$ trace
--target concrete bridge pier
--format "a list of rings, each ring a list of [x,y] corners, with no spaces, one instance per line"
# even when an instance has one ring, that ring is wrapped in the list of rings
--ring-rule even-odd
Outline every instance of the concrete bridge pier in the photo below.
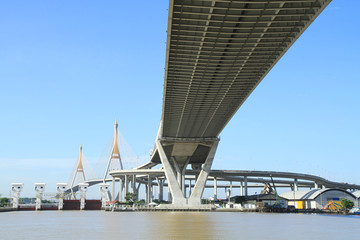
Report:
[[[152,180],[151,175],[148,175],[148,182],[146,186],[146,203],[148,204],[152,202]]]
[[[219,140],[217,139],[213,141],[210,150],[197,179],[193,190],[190,196],[186,199],[184,178],[186,167],[189,161],[188,156],[181,166],[175,162],[176,158],[172,156],[171,161],[175,164],[171,164],[167,156],[166,155],[160,140],[156,140],[156,150],[158,151],[161,162],[164,168],[165,174],[172,197],[172,201],[173,207],[183,208],[186,207],[197,207],[201,206],[201,199],[205,186],[208,177],[213,161],[218,144]],[[196,150],[197,144],[192,143],[192,145],[186,143],[179,145],[189,152],[192,147],[192,153]]]
[[[131,192],[134,194],[136,194],[136,175],[132,175],[131,186]]]
[[[140,182],[139,182],[136,188],[136,200],[139,200],[139,191],[141,184]]]
[[[243,186],[243,182],[240,182],[240,195],[243,196],[244,196]]]
[[[295,192],[298,191],[298,180],[296,177],[294,180],[294,190]]]
[[[115,177],[113,177],[112,180],[112,190],[111,197],[111,201],[114,201],[115,199]]]
[[[158,199],[159,201],[163,201],[163,180],[158,178],[157,176],[156,179],[156,180],[158,184]]]
[[[248,196],[248,185],[247,176],[245,176],[244,179],[244,191],[245,189],[244,193],[245,191],[245,196]]]
[[[189,192],[188,196],[191,196],[192,186],[192,181],[190,178],[189,181],[188,186]]]
[[[124,184],[124,196],[126,196],[126,195],[129,191],[129,180],[128,175],[123,176],[125,177]]]
[[[214,182],[213,180],[214,184],[213,183],[214,186],[214,200],[217,200],[217,179],[218,178],[214,177]]]
[[[122,202],[124,201],[123,188],[123,180],[120,176],[119,181],[119,192],[118,199],[121,203]]]

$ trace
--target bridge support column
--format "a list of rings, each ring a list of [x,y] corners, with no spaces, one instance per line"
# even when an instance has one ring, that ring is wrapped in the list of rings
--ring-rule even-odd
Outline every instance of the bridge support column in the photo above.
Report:
[[[126,195],[129,191],[129,182],[128,175],[125,175],[124,186],[124,196],[126,196]]]
[[[192,187],[191,183],[192,185],[192,181],[193,180],[189,179],[189,185],[188,186],[189,192],[188,196],[190,196],[192,191]]]
[[[215,140],[213,144],[206,159],[202,169],[195,184],[194,189],[190,197],[189,198],[189,204],[192,205],[201,205],[201,199],[205,186],[212,164],[214,159],[218,144],[219,140]]]
[[[232,190],[233,185],[232,187],[232,181],[230,181],[230,197],[232,197],[233,189]]]
[[[139,200],[139,191],[141,184],[139,181],[137,188],[136,186],[136,200]]]
[[[217,200],[217,179],[218,178],[214,177],[214,184],[213,182],[214,188],[214,200]]]
[[[298,191],[298,179],[295,178],[294,181],[294,190],[295,192]]]
[[[113,177],[112,180],[112,189],[111,200],[114,201],[115,199],[115,177]]]
[[[158,199],[159,201],[163,201],[163,180],[157,178],[158,186]]]
[[[136,175],[133,175],[132,178],[132,186],[131,184],[132,188],[132,193],[135,194],[136,194]]]
[[[168,202],[172,202],[172,197],[171,192],[168,186]]]
[[[148,181],[147,186],[146,203],[148,204],[152,202],[152,184],[151,175],[148,175]]]
[[[182,206],[182,205],[186,204],[186,202],[180,187],[178,180],[170,163],[159,140],[157,141],[156,142],[156,146],[159,153],[160,159],[164,168],[165,172],[165,174],[168,184],[169,193],[171,193],[171,197],[172,201],[173,204]]]
[[[244,186],[245,190],[244,188],[245,192],[245,196],[248,196],[248,187],[247,176],[245,176],[244,179]]]
[[[243,187],[243,182],[240,182],[240,195],[243,196],[244,196]]]
[[[314,182],[314,188],[316,189],[320,188],[319,187],[317,182]]]
[[[203,193],[204,189],[213,161],[218,144],[219,140],[217,138],[212,144],[209,152],[202,169],[195,184],[194,188],[189,198],[184,197],[182,185],[182,178],[180,185],[179,182],[178,174],[176,175],[173,168],[168,159],[166,155],[160,140],[156,140],[156,148],[165,171],[165,175],[168,182],[168,187],[170,190],[172,197],[172,202],[173,206],[182,207],[195,207],[201,205],[201,197]],[[185,172],[187,163],[181,170]],[[175,165],[174,167],[176,172],[179,172]]]
[[[122,190],[123,192],[123,181],[121,177],[119,179],[119,199],[117,199],[121,202],[123,202],[124,198],[123,200],[123,195],[124,197]]]
[[[183,196],[186,197],[186,191],[185,180],[185,176],[186,166],[184,166],[184,167],[181,174],[181,184],[182,188]]]

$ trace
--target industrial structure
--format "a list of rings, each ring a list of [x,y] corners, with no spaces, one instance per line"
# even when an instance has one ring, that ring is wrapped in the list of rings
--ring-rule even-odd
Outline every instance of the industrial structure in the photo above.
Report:
[[[298,209],[324,209],[328,204],[333,202],[341,206],[341,199],[346,199],[350,200],[354,202],[357,207],[358,205],[358,201],[356,196],[350,192],[343,189],[329,188],[323,189],[314,189],[310,190],[294,191],[288,192],[281,194],[281,198],[282,197],[288,200],[288,204],[294,206]]]

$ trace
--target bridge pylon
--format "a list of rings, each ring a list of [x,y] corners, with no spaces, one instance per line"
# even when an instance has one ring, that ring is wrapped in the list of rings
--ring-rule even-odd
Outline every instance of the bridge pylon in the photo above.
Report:
[[[71,196],[74,200],[76,198],[75,195],[75,191],[74,193],[73,189],[75,182],[76,178],[79,176],[80,181],[78,182],[85,182],[86,180],[83,164],[82,144],[81,146],[80,144],[80,148],[78,160],[76,164],[76,167],[74,175],[71,181],[71,185],[69,187],[71,190]]]
[[[116,170],[109,167],[114,166],[116,166],[121,169],[115,169],[118,170],[123,170],[123,166],[122,163],[119,149],[118,144],[118,124],[116,119],[114,126],[114,139],[112,148],[110,156],[108,160],[107,164],[103,177],[103,183],[105,183],[106,178],[108,175],[110,170]],[[108,199],[115,200],[115,179],[113,177],[112,191],[112,195],[108,190]],[[123,189],[119,189],[119,192],[123,191],[121,190]],[[120,179],[119,181],[121,182],[122,180]]]

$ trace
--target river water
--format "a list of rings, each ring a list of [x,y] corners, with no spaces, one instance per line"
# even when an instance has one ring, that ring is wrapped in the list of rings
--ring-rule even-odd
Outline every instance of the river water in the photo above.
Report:
[[[274,239],[278,240],[301,239],[360,239],[360,216],[339,216],[308,214],[245,213],[233,212],[114,212],[92,211],[49,211],[31,212],[10,212],[0,213],[0,239],[248,239]]]

